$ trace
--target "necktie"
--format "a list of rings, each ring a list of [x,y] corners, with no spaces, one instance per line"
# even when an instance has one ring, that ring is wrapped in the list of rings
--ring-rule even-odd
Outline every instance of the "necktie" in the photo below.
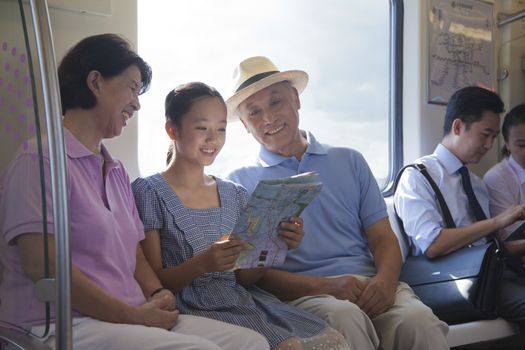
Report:
[[[460,176],[461,174],[463,188],[468,198],[469,204],[471,209],[477,221],[488,219],[487,218],[480,205],[474,193],[471,183],[470,178],[469,171],[467,167],[464,166],[459,169]]]

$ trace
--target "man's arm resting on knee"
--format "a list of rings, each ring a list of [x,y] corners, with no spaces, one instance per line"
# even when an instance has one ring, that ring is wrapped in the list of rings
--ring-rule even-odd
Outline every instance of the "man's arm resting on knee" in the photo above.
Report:
[[[355,303],[361,294],[366,285],[366,283],[353,276],[348,275],[337,277],[328,277],[308,275],[304,275],[273,269],[268,269],[266,273],[258,283],[262,288],[277,296],[280,300],[287,301],[294,300],[304,296],[329,295],[341,300],[347,300]]]
[[[301,297],[311,295],[328,294],[322,291],[326,278],[319,276],[307,275],[303,275],[275,269],[268,269],[262,278],[257,284],[267,291],[275,295],[280,299],[285,301],[294,300]]]
[[[397,284],[401,268],[402,262],[401,253],[398,240],[391,228],[388,218],[384,218],[365,228],[365,233],[368,240],[369,247],[374,257],[374,260],[377,270],[376,276],[389,280]]]
[[[393,305],[399,277],[402,261],[398,240],[392,230],[389,223],[388,218],[384,218],[366,228],[365,232],[368,240],[368,244],[373,255],[377,271],[377,274],[369,280],[363,292],[358,299],[356,304],[372,317],[386,311]]]

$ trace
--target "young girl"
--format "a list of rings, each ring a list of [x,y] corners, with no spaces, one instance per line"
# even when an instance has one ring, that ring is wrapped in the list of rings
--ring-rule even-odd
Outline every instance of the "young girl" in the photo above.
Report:
[[[145,227],[146,237],[143,243],[144,253],[165,287],[177,294],[177,306],[181,313],[203,316],[250,328],[259,332],[267,338],[272,349],[348,349],[348,345],[340,334],[314,315],[279,301],[276,297],[256,287],[250,287],[250,292],[244,287],[253,283],[264,273],[265,269],[240,270],[229,272],[241,250],[243,242],[236,240],[228,240],[227,235],[233,228],[243,206],[247,204],[248,196],[247,191],[239,185],[204,174],[204,167],[213,163],[225,142],[226,124],[226,107],[223,99],[216,90],[202,83],[188,83],[178,87],[168,94],[165,101],[166,115],[166,132],[173,142],[168,157],[168,166],[165,172],[134,181],[133,189],[137,206]],[[281,222],[279,234],[291,249],[297,247],[303,235],[301,218],[292,218],[292,222]]]

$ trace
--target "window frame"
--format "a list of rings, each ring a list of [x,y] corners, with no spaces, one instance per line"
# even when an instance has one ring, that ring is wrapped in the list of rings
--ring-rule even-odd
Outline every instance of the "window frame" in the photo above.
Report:
[[[403,31],[404,9],[403,0],[391,0],[390,13],[390,74],[389,113],[389,168],[388,176],[382,191],[384,197],[392,196],[394,193],[394,182],[397,172],[403,167]]]
[[[383,95],[387,100],[381,100],[385,103],[383,106],[383,115],[386,119],[382,119],[386,124],[386,131],[382,126],[381,147],[381,152],[389,152],[381,154],[381,157],[388,167],[381,167],[381,174],[374,174],[375,179],[380,180],[380,191],[385,198],[394,194],[393,187],[395,176],[403,164],[403,90],[403,38],[404,4],[403,0],[391,0],[384,3],[384,6],[389,6],[388,13],[384,13],[390,22],[383,30],[388,30],[388,33],[383,32],[384,44],[388,50],[387,57],[382,58],[388,62],[383,74],[384,88],[389,90]],[[138,166],[140,174],[145,170],[138,154]],[[359,151],[359,147],[348,145],[345,147],[352,147]],[[384,150],[384,146],[389,149]]]

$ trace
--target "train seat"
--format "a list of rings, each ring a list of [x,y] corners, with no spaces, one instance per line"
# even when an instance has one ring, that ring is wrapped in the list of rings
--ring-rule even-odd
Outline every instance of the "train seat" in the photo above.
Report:
[[[0,349],[3,350],[52,350],[48,346],[41,343],[34,339],[29,335],[13,330],[2,327],[0,327]]]
[[[447,338],[449,346],[454,347],[470,344],[492,341],[517,335],[517,326],[501,318],[491,320],[483,320],[453,325],[449,325],[449,332]],[[397,237],[399,242],[402,255],[404,260],[408,254],[409,248],[402,236],[395,214],[393,207],[393,199],[390,197],[385,199],[389,216],[389,220],[393,230]]]

